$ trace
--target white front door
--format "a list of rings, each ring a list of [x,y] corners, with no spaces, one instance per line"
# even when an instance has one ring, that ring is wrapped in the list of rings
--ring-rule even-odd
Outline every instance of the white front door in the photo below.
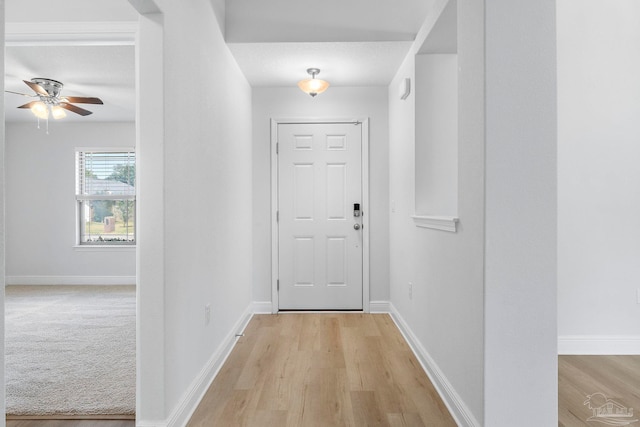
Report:
[[[362,205],[362,125],[353,123],[313,123],[281,124],[277,127],[278,141],[278,243],[279,310],[361,310],[363,306],[363,250],[362,217],[357,209]]]

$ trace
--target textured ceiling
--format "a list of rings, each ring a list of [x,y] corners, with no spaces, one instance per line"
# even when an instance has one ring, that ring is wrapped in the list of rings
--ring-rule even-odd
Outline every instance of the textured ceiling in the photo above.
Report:
[[[6,35],[5,60],[5,89],[26,94],[33,94],[32,90],[21,81],[37,77],[44,77],[61,81],[65,86],[60,94],[71,96],[95,96],[104,100],[104,105],[77,105],[93,112],[91,116],[83,117],[69,112],[65,121],[135,121],[135,70],[134,37],[138,16],[127,0],[65,0],[63,9],[59,3],[48,0],[5,0]],[[30,111],[15,107],[36,99],[5,93],[5,121],[36,121]]]
[[[226,39],[244,74],[253,86],[295,86],[297,81],[307,77],[306,69],[312,67],[321,68],[320,78],[327,80],[334,86],[377,86],[388,85],[401,63],[424,20],[433,0],[327,0],[320,2],[304,0],[226,0]]]
[[[423,22],[432,0],[324,0],[320,2],[313,0],[226,0],[226,40],[231,43],[262,42],[352,42],[375,41],[412,41]]]
[[[321,68],[320,77],[337,86],[384,86],[390,82],[408,50],[434,0],[326,0],[321,3],[303,0],[210,0],[216,11],[226,10],[225,28],[227,41],[242,70],[252,86],[295,86],[298,81],[307,77],[306,69],[312,67]],[[135,67],[132,29],[137,24],[137,14],[127,0],[65,0],[64,9],[50,0],[5,0],[5,10],[7,42],[5,64],[5,85],[7,90],[31,93],[21,80],[36,77],[52,78],[64,82],[63,95],[94,96],[102,98],[106,105],[89,106],[94,114],[85,118],[69,113],[69,120],[129,121],[135,118]],[[28,111],[15,108],[30,100],[19,95],[5,94],[6,121],[34,120]]]
[[[294,86],[298,81],[309,77],[305,69],[312,67],[318,68],[322,71],[318,77],[329,81],[332,86],[377,86],[388,85],[411,45],[411,42],[329,42],[325,43],[229,43],[231,51],[248,79],[253,86]]]
[[[133,121],[135,117],[135,67],[134,46],[8,46],[5,50],[5,89],[26,94],[33,94],[32,90],[21,81],[37,77],[51,78],[60,81],[65,85],[61,92],[62,96],[94,96],[103,99],[104,105],[77,105],[93,112],[92,116],[82,117],[68,112],[68,120],[85,120],[89,118],[98,121]],[[15,108],[34,99],[8,93],[5,96],[5,121],[34,121],[34,117],[29,110]]]

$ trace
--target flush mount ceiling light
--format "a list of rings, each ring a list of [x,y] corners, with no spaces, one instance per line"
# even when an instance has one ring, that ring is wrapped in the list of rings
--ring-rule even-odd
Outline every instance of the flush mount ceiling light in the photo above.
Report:
[[[315,76],[320,73],[320,69],[316,68],[310,68],[306,71],[312,77],[309,79],[302,80],[298,82],[298,86],[303,92],[307,93],[311,96],[314,97],[318,94],[323,92],[329,87],[329,83],[323,80],[317,79],[316,80]]]

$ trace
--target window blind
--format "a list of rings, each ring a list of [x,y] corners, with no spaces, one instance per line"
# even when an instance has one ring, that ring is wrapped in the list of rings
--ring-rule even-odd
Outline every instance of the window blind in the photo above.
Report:
[[[78,200],[105,199],[134,199],[136,194],[135,185],[135,151],[113,152],[102,152],[76,151],[76,195]]]

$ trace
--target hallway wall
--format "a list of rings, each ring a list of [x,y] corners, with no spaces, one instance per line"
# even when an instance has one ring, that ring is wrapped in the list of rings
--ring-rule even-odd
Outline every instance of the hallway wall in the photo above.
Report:
[[[409,76],[415,82],[413,54],[418,51],[447,0],[436,1],[432,18],[427,20],[410,53],[389,87],[390,111],[390,253],[391,299],[396,317],[401,319],[414,345],[461,425],[512,426],[550,426],[557,422],[556,273],[556,153],[555,0],[531,2],[457,0],[458,108],[458,228],[455,233],[417,227],[411,217],[415,210],[414,176],[415,136],[416,111],[412,95],[404,102],[397,97],[399,81]]]
[[[142,188],[140,212],[145,223],[146,243],[140,239],[139,284],[143,297],[139,304],[139,356],[140,382],[137,424],[146,426],[183,425],[216,369],[251,306],[252,235],[251,104],[251,89],[226,45],[211,3],[207,0],[192,0],[187,5],[169,0],[157,0],[161,14],[151,14],[142,20],[142,48],[139,52],[141,99],[156,99],[160,91],[163,98],[162,105],[146,104],[143,112],[140,178]],[[210,304],[210,323],[206,322],[205,307]],[[149,139],[148,133],[159,137]]]
[[[484,310],[483,264],[484,228],[484,170],[483,109],[482,74],[481,39],[473,37],[474,32],[483,30],[474,11],[459,19],[468,19],[468,37],[459,38],[458,57],[461,70],[459,92],[458,195],[458,216],[460,220],[457,233],[417,227],[411,216],[415,214],[415,168],[424,166],[415,164],[415,124],[421,118],[415,116],[415,91],[405,100],[399,100],[398,87],[403,78],[410,78],[413,85],[416,80],[414,51],[408,55],[389,87],[390,165],[390,252],[391,300],[394,308],[415,335],[416,339],[429,356],[474,418],[481,424],[483,417]],[[430,212],[435,215],[451,213]]]
[[[5,379],[4,359],[5,350],[4,346],[5,336],[4,330],[5,320],[5,300],[4,295],[6,270],[5,265],[6,250],[5,245],[5,237],[6,227],[5,218],[6,200],[5,187],[6,183],[5,160],[5,125],[4,119],[0,125],[0,290],[0,376],[0,413],[5,413]],[[0,5],[0,41],[4,47],[5,41],[5,14],[4,1]],[[5,59],[3,50],[0,54],[0,65],[4,70]],[[7,424],[4,416],[0,421],[0,427],[4,427]],[[0,112],[4,118],[4,105],[0,105]],[[4,79],[0,84],[0,89],[4,90]]]
[[[557,3],[558,19],[558,121],[558,318],[559,350],[561,354],[640,354],[640,307],[637,294],[640,290],[640,230],[640,169],[637,164],[640,157],[640,40],[640,3],[633,0],[566,0]]]
[[[369,161],[370,165],[370,219],[370,301],[389,301],[388,198],[388,131],[387,90],[383,87],[331,87],[325,92],[313,98],[301,91],[294,85],[288,88],[264,88],[258,87],[253,89],[253,213],[254,243],[253,295],[254,301],[264,302],[271,301],[271,207],[270,170],[271,166],[270,147],[270,118],[370,118],[370,127]]]

